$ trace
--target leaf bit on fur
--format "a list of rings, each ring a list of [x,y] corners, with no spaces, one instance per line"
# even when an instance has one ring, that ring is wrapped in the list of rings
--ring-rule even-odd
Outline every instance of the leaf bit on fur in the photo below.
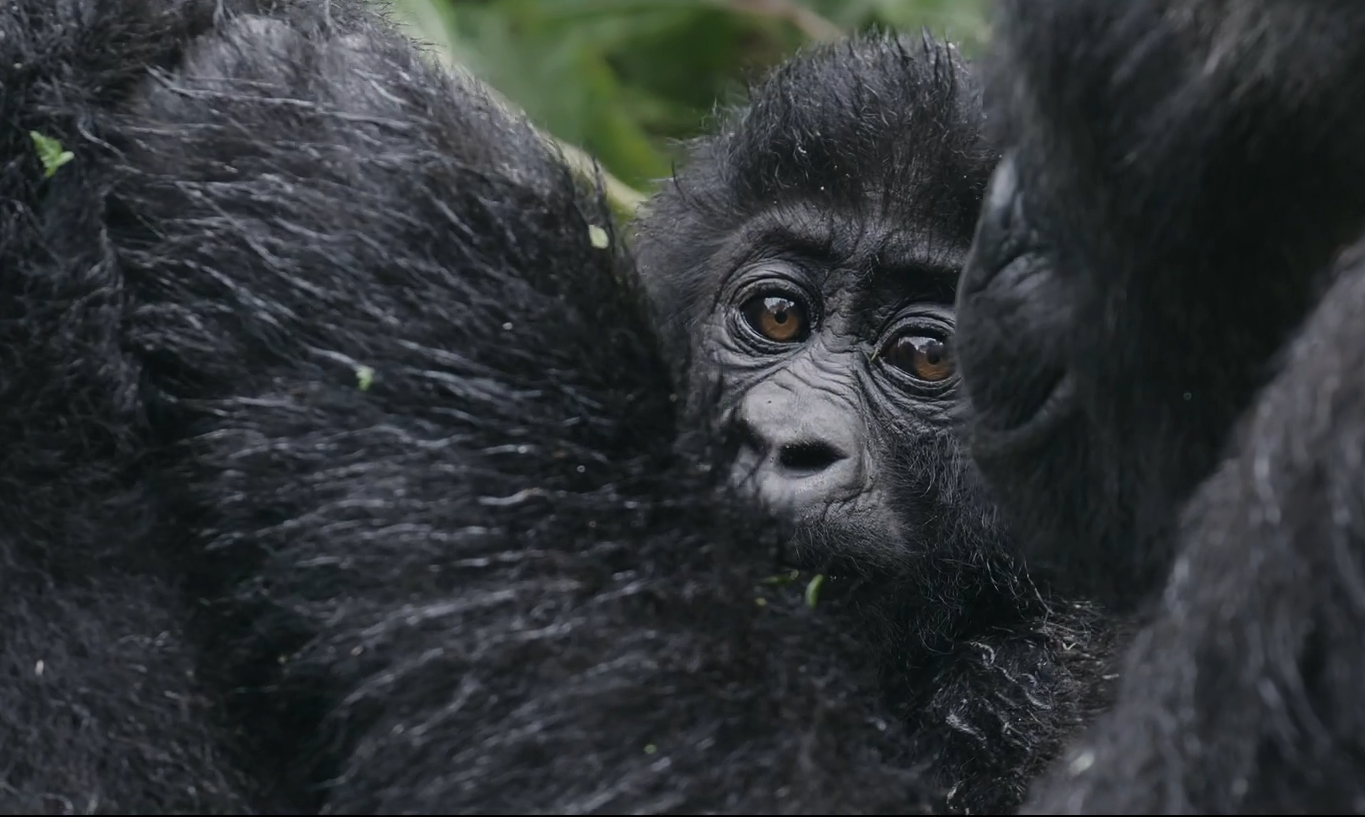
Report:
[[[75,158],[72,151],[64,150],[60,141],[36,131],[30,131],[29,135],[34,143],[37,154],[43,166],[45,178],[51,178],[59,168]]]

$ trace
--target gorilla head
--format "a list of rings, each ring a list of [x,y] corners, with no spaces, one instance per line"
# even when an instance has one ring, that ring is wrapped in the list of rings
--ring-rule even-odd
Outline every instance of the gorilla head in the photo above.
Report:
[[[973,410],[972,449],[1025,546],[1065,577],[1118,601],[1145,602],[1150,619],[1127,656],[1115,704],[1035,792],[1029,814],[1120,814],[1359,813],[1365,803],[1365,708],[1358,691],[1365,685],[1365,501],[1365,358],[1365,272],[1360,245],[1365,223],[1365,6],[1357,2],[1009,2],[993,24],[995,60],[990,96],[1006,150],[991,187],[959,293],[959,364]]]
[[[963,471],[951,424],[957,381],[952,352],[954,291],[992,159],[979,140],[982,124],[979,93],[953,47],[935,42],[873,36],[816,50],[789,62],[756,88],[749,104],[726,116],[717,134],[692,144],[686,164],[653,204],[640,237],[640,264],[668,336],[690,344],[689,390],[695,404],[718,408],[731,424],[739,450],[734,477],[795,526],[789,559],[803,567],[865,572],[900,565],[927,542],[944,549],[955,535],[974,540],[991,535],[991,519]]]

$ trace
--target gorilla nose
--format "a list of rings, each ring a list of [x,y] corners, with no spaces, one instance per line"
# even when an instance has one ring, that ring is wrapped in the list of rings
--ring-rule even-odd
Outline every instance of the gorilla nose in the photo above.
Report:
[[[738,421],[741,443],[740,455],[735,467],[735,480],[755,489],[762,500],[774,508],[802,512],[820,512],[827,504],[857,494],[862,478],[862,470],[855,445],[854,419],[832,407],[804,407],[803,411],[784,411],[781,405],[766,404],[759,406],[746,406]]]

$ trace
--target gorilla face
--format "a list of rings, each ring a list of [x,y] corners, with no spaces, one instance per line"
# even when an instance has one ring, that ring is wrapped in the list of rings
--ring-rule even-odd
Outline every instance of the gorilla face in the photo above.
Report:
[[[1043,237],[1051,235],[1051,219],[1041,215],[1036,194],[1026,198],[1020,184],[1021,161],[1018,150],[1006,154],[994,172],[985,198],[973,248],[959,284],[957,311],[967,331],[957,349],[970,407],[970,452],[1010,513],[1012,523],[1028,534],[1027,546],[1048,565],[1085,577],[1090,590],[1099,577],[1123,575],[1122,582],[1103,589],[1126,598],[1125,588],[1150,587],[1160,576],[1160,566],[1145,573],[1146,559],[1130,563],[1135,548],[1114,545],[1134,526],[1131,480],[1134,450],[1094,422],[1095,412],[1105,412],[1104,395],[1097,395],[1088,362],[1119,359],[1094,355],[1099,339],[1083,335],[1100,314],[1082,283],[1062,276],[1066,267]]]
[[[932,255],[888,226],[860,224],[856,231],[810,212],[803,219],[789,211],[780,217],[762,217],[742,231],[736,249],[763,248],[755,258],[722,266],[717,298],[697,337],[723,375],[721,406],[739,445],[733,480],[796,526],[790,556],[798,566],[817,568],[850,546],[859,560],[893,561],[899,549],[916,539],[916,517],[896,502],[899,492],[920,477],[900,459],[914,452],[900,451],[900,441],[914,439],[927,448],[951,449],[951,405],[958,385],[951,349],[954,322],[951,293],[966,242],[952,235],[942,242],[954,251]],[[802,248],[847,246],[839,255],[802,252]]]
[[[720,413],[739,451],[732,479],[791,527],[785,558],[800,567],[867,574],[901,566],[928,547],[951,552],[954,536],[998,536],[955,439],[953,410],[959,392],[953,348],[955,287],[993,157],[980,145],[981,102],[962,62],[948,46],[875,37],[803,54],[776,72],[711,136],[693,144],[685,166],[652,204],[640,237],[641,270],[664,324],[692,362],[684,375],[692,405]]]

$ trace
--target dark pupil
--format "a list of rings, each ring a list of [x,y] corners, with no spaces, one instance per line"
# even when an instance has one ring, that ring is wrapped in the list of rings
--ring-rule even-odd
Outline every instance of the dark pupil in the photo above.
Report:
[[[912,338],[910,341],[930,365],[937,365],[942,361],[944,353],[944,344],[939,340],[932,338]]]
[[[768,298],[765,304],[766,308],[772,315],[775,322],[779,324],[785,324],[788,320],[791,303],[789,300],[782,298]]]

